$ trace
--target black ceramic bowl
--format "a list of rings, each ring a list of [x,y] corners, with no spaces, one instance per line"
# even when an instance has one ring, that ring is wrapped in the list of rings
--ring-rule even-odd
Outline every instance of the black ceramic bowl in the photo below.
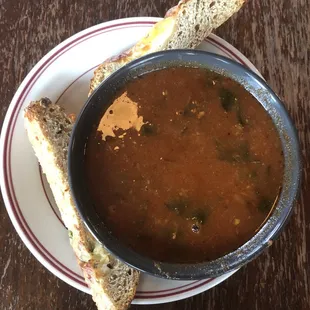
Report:
[[[239,268],[257,256],[272,243],[290,216],[299,189],[301,165],[298,140],[295,129],[289,116],[280,100],[264,81],[250,70],[231,60],[214,54],[195,50],[174,50],[151,54],[130,63],[113,74],[103,82],[87,101],[78,118],[74,127],[69,148],[69,161],[68,165],[71,190],[78,209],[85,224],[98,241],[102,243],[106,248],[121,260],[135,268],[156,276],[173,279],[199,279],[218,276],[232,270]],[[285,162],[284,175],[281,194],[277,204],[269,218],[253,238],[235,251],[213,261],[194,264],[176,264],[157,262],[140,255],[124,245],[112,235],[107,228],[103,219],[99,217],[95,210],[92,200],[87,188],[84,166],[84,152],[88,137],[94,124],[98,124],[102,116],[114,100],[116,91],[121,88],[130,80],[142,74],[171,66],[186,66],[206,68],[231,78],[243,85],[261,104],[271,117],[281,138]]]

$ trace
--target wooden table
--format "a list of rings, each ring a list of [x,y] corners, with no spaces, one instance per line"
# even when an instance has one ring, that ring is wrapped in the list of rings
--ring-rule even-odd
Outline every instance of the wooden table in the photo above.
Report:
[[[263,254],[220,285],[204,293],[189,299],[169,304],[144,307],[132,306],[132,309],[252,309],[310,309],[310,208],[310,115],[310,0],[249,0],[243,9],[216,32],[247,56],[256,66],[285,103],[298,129],[304,163],[301,196],[290,221],[278,240]],[[52,48],[70,36],[90,26],[109,20],[133,16],[163,16],[166,10],[176,4],[177,0],[65,0],[18,1],[0,0],[0,68],[1,72],[0,95],[0,119],[2,124],[8,106],[17,88],[31,68]],[[0,309],[29,309],[33,310],[50,309],[56,310],[95,309],[91,297],[71,287],[54,276],[39,263],[24,245],[12,226],[1,197],[0,223]]]

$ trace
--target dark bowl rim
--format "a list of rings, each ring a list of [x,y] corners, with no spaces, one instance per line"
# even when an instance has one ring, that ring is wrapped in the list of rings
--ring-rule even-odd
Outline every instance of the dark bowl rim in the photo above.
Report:
[[[277,237],[287,223],[293,210],[293,206],[299,194],[301,175],[301,160],[299,143],[297,132],[289,115],[282,102],[265,81],[254,72],[233,60],[213,53],[197,50],[189,50],[183,49],[179,50],[162,51],[150,54],[133,61],[119,69],[102,82],[87,100],[75,122],[70,139],[68,154],[68,171],[69,183],[74,202],[85,225],[99,243],[100,243],[110,252],[122,261],[134,268],[146,273],[163,278],[182,280],[202,279],[211,277],[213,278],[237,269],[249,262],[263,252]],[[290,200],[289,204],[275,223],[271,224],[271,229],[267,229],[271,216],[268,220],[252,238],[236,250],[228,254],[213,261],[193,264],[177,264],[156,262],[135,252],[124,245],[105,230],[95,217],[93,211],[86,204],[87,199],[84,198],[84,204],[79,196],[79,187],[75,181],[75,172],[76,166],[74,162],[74,152],[78,135],[81,130],[80,125],[83,121],[91,103],[105,87],[108,83],[126,73],[130,72],[136,66],[145,64],[164,57],[167,55],[178,58],[183,55],[190,55],[194,57],[200,56],[226,63],[230,66],[243,72],[253,80],[261,85],[275,102],[284,117],[294,148],[293,152],[296,158],[295,163],[297,165],[291,168],[294,173],[294,180],[295,184],[293,192],[290,196]],[[254,242],[258,235],[260,235],[260,241],[254,250],[249,250],[248,245]],[[275,209],[277,209],[280,202],[278,202]]]

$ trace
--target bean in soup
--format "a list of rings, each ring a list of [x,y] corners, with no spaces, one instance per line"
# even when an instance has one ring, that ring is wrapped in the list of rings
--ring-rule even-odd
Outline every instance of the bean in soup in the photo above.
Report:
[[[281,143],[272,120],[257,100],[240,85],[231,79],[203,69],[196,68],[176,67],[148,73],[128,83],[125,89],[119,91],[113,104],[106,112],[99,125],[95,124],[86,149],[85,165],[89,188],[96,210],[114,235],[125,244],[141,254],[158,261],[177,263],[194,263],[216,259],[238,248],[252,237],[267,217],[279,193],[283,175],[283,159]]]

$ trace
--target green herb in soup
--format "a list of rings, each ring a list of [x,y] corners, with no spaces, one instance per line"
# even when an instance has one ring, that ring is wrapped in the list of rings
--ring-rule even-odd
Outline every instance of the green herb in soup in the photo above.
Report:
[[[283,175],[283,160],[280,140],[271,119],[254,97],[235,81],[212,72],[196,68],[170,68],[149,73],[129,83],[116,94],[116,100],[123,101],[124,105],[116,105],[110,120],[114,117],[118,122],[116,128],[111,122],[108,127],[113,129],[113,138],[107,137],[103,142],[101,130],[96,123],[86,148],[85,167],[90,191],[96,210],[113,234],[124,243],[139,253],[159,261],[178,263],[194,263],[215,259],[236,249],[252,237],[268,215],[277,198]],[[127,115],[131,123],[126,122]]]
[[[169,210],[173,211],[179,215],[183,215],[190,206],[190,203],[188,199],[184,197],[180,196],[177,197],[172,199],[165,203],[165,205]]]
[[[230,90],[226,88],[220,88],[219,92],[219,96],[221,101],[221,104],[224,110],[228,112],[229,111],[230,111],[236,106],[238,101],[236,97],[231,90]]]
[[[143,125],[142,126],[140,130],[141,135],[146,136],[151,136],[156,134],[157,133],[157,129],[155,125],[154,124],[146,123]]]
[[[250,152],[248,143],[245,141],[240,142],[240,144],[231,146],[232,145],[226,145],[222,142],[221,142],[217,140],[215,142],[217,151],[218,153],[218,158],[221,160],[227,161],[233,163],[242,163],[250,161]]]

